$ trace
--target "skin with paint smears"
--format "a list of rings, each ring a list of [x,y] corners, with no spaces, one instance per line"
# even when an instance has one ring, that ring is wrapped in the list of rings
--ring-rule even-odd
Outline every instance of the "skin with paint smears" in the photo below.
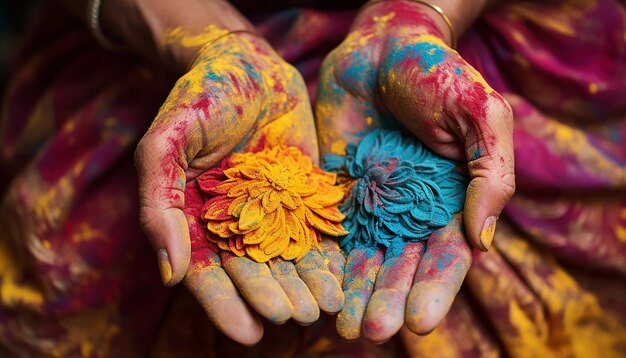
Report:
[[[344,196],[342,188],[335,185],[336,175],[322,170],[316,166],[297,147],[273,147],[254,153],[236,153],[221,162],[221,166],[207,171],[198,178],[199,187],[209,196],[202,213],[209,232],[207,238],[221,249],[229,251],[238,256],[247,256],[258,262],[266,262],[274,258],[299,261],[314,247],[318,248],[322,233],[332,236],[347,235],[340,222],[346,217],[340,212],[337,206]]]
[[[400,254],[386,254],[383,250],[355,249],[348,254],[343,287],[347,302],[337,318],[337,329],[344,338],[353,339],[363,336],[375,342],[387,341],[404,323],[411,331],[422,334],[430,332],[447,313],[471,264],[473,247],[486,251],[495,231],[495,220],[514,191],[512,116],[509,106],[457,52],[449,48],[444,41],[443,28],[433,19],[436,15],[426,7],[409,1],[396,0],[369,5],[359,14],[346,40],[327,57],[322,66],[315,109],[322,154],[344,155],[347,144],[360,142],[364,135],[374,128],[393,129],[404,128],[435,153],[447,158],[468,163],[470,182],[467,190],[463,213],[455,216],[444,228],[435,231],[427,241],[406,245]]]
[[[318,319],[320,311],[337,312],[343,305],[343,295],[339,282],[327,267],[324,254],[333,255],[332,249],[312,248],[296,264],[277,258],[261,263],[220,250],[216,244],[207,240],[206,227],[201,218],[204,201],[196,179],[232,152],[255,152],[275,146],[295,147],[314,164],[319,159],[313,119],[305,84],[297,71],[281,59],[262,38],[248,33],[232,33],[210,26],[202,34],[188,34],[179,29],[173,29],[169,41],[178,41],[182,47],[205,43],[188,72],[178,80],[150,128],[138,145],[135,158],[139,179],[141,224],[157,252],[163,280],[167,286],[182,281],[203,307],[215,326],[231,338],[243,344],[254,344],[262,337],[263,331],[260,316],[279,324],[291,318],[303,324],[309,324]]]

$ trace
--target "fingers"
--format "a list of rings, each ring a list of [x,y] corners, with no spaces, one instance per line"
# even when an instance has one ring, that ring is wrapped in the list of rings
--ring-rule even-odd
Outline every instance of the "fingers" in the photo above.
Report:
[[[363,323],[363,336],[376,343],[382,343],[398,332],[404,323],[405,306],[407,297],[412,284],[419,261],[425,246],[423,242],[417,242],[405,246],[401,255],[397,257],[386,258],[377,275],[375,288],[367,306]]]
[[[336,277],[329,269],[321,253],[317,249],[313,249],[294,265],[300,278],[305,282],[316,301],[320,309],[331,314],[337,313],[343,307],[344,297],[340,283]],[[345,260],[342,255],[339,260]]]
[[[464,219],[467,237],[474,247],[486,252],[493,241],[497,219],[515,191],[514,159],[512,134],[513,128],[513,121],[511,109],[506,101],[501,96],[494,92],[486,104],[486,125],[470,126],[465,144],[469,172],[471,180],[467,189],[464,210]]]
[[[373,291],[377,273],[383,261],[383,254],[381,250],[370,248],[366,249],[355,249],[351,251],[348,257],[346,267],[346,274],[343,283],[343,288],[345,296],[344,308],[339,313],[337,317],[337,330],[340,336],[348,340],[354,340],[360,337],[363,318],[367,304]]]
[[[316,321],[319,317],[320,312],[317,304],[314,298],[306,284],[298,275],[293,263],[285,261],[281,259],[272,259],[268,264],[270,268],[272,275],[282,288],[288,297],[293,308],[293,319],[299,323],[304,325],[308,325]]]
[[[216,328],[234,340],[245,345],[252,345],[258,342],[263,334],[263,327],[258,316],[252,312],[238,292],[232,281],[221,267],[221,262],[217,252],[218,248],[206,239],[206,230],[199,219],[203,204],[203,200],[196,181],[190,181],[185,190],[185,214],[189,223],[189,232],[193,249],[190,264],[190,269],[184,280],[184,284],[201,305]]]
[[[447,313],[459,290],[472,261],[472,249],[463,234],[462,222],[459,214],[453,218],[445,228],[438,230],[432,234],[428,241],[426,250],[419,264],[415,277],[414,283],[409,294],[405,311],[405,323],[410,330],[418,334],[426,334],[434,329]]]
[[[202,306],[212,323],[223,333],[230,338],[239,343],[250,346],[259,342],[263,335],[263,326],[258,316],[253,313],[239,294],[231,280],[221,267],[212,265],[207,267],[200,267],[196,269],[191,269],[184,282],[187,288]]]
[[[293,316],[293,308],[287,295],[281,286],[274,278],[267,264],[263,263],[258,263],[246,257],[238,257],[228,252],[221,252],[220,257],[224,268],[228,275],[238,288],[240,293],[253,308],[262,316],[274,323],[281,324],[285,322]]]
[[[340,284],[343,282],[346,259],[344,252],[340,248],[338,244],[335,240],[323,236],[322,234],[323,238],[320,244],[320,251],[325,261],[329,271],[332,273]]]

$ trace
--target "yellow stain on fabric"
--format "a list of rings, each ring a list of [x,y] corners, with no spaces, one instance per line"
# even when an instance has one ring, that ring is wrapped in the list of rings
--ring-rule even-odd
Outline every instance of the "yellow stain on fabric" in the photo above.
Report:
[[[576,35],[576,31],[573,25],[576,15],[576,11],[537,11],[535,7],[529,5],[524,3],[525,4],[512,4],[510,7],[511,13],[515,19],[524,19],[534,23],[536,25],[565,36],[573,37]]]
[[[409,331],[405,326],[401,329],[400,334],[405,344],[407,352],[410,357],[426,357],[449,358],[454,358],[463,356],[462,348],[458,340],[458,337],[454,337],[448,325],[444,322],[442,325],[427,335],[419,336]],[[459,329],[462,327],[455,327]]]
[[[526,44],[526,40],[525,36],[518,31],[516,30],[512,30],[511,33],[512,38],[516,41],[521,45],[525,45]]]
[[[516,301],[511,301],[508,306],[509,312],[509,321],[516,330],[515,335],[506,334],[504,340],[513,348],[514,355],[518,357],[547,357],[551,356],[550,351],[546,345],[548,338],[546,332],[539,330],[527,316],[523,310]]]
[[[43,191],[35,201],[34,206],[35,217],[42,220],[47,223],[52,227],[56,227],[59,220],[65,215],[75,193],[74,191],[73,178],[69,176],[64,176],[53,186],[49,187],[48,190]]]
[[[9,248],[5,242],[0,241],[0,298],[4,305],[11,307],[20,304],[37,305],[41,305],[43,301],[43,295],[38,289],[31,285],[20,282],[21,270],[21,265],[16,259],[17,257],[9,252]]]
[[[23,129],[20,131],[19,136],[12,146],[10,141],[0,149],[4,157],[11,158],[14,156],[14,151],[18,148],[32,148],[51,136],[55,128],[54,96],[49,92],[38,100],[27,119]]]
[[[523,279],[529,289],[533,291],[542,304],[549,325],[547,331],[541,328],[516,300],[509,304],[509,320],[515,325],[515,330],[507,333],[502,337],[506,347],[511,355],[523,357],[548,356],[594,356],[594,352],[603,352],[603,356],[612,357],[621,356],[620,349],[626,345],[626,328],[609,312],[602,309],[594,293],[584,290],[572,275],[563,269],[555,259],[546,252],[539,251],[522,238],[509,233],[509,235],[500,235],[495,241],[497,247],[505,256],[510,265],[514,266],[517,272]]]
[[[71,315],[66,315],[59,320],[66,334],[54,340],[54,345],[45,350],[51,355],[57,357],[64,357],[70,355],[75,355],[78,350],[81,357],[106,357],[116,355],[111,353],[122,349],[111,344],[113,340],[120,332],[119,321],[120,319],[119,314],[115,305],[111,304],[99,309],[81,311],[79,314]]]
[[[626,243],[626,229],[625,227],[621,225],[617,225],[614,229],[614,233],[616,237],[617,237],[619,241]]]
[[[108,236],[103,232],[97,229],[93,228],[90,224],[85,222],[82,222],[76,226],[76,228],[72,234],[71,240],[74,242],[84,242],[96,240],[101,239],[107,239]]]
[[[585,170],[590,174],[605,179],[610,180],[613,185],[621,185],[626,184],[626,169],[622,166],[612,161],[603,153],[590,143],[584,133],[576,128],[563,124],[555,120],[551,120],[546,123],[544,132],[544,136],[553,138],[548,140],[548,143],[554,143],[556,149],[562,154],[574,156],[583,165]]]
[[[218,195],[206,207],[203,217],[207,222],[207,228],[213,235],[208,236],[209,240],[216,243],[221,249],[233,252],[237,256],[246,255],[258,262],[266,262],[275,257],[280,257],[286,260],[299,260],[313,247],[318,245],[322,233],[332,236],[346,235],[348,233],[340,224],[344,217],[337,207],[344,195],[343,189],[335,186],[336,175],[322,171],[296,147],[275,147],[255,153],[235,153],[230,158],[231,167],[223,172],[227,179],[208,190]]]

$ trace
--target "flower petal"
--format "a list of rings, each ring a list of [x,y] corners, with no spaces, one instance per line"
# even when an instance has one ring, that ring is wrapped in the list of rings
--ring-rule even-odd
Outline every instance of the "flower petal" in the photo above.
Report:
[[[287,235],[276,237],[269,241],[262,243],[265,244],[262,250],[266,255],[273,258],[281,255],[289,246],[290,240],[288,236]],[[261,248],[261,245],[258,246]]]
[[[268,220],[270,224],[266,234],[263,242],[259,244],[261,250],[265,250],[266,247],[273,241],[283,237],[289,238],[289,234],[286,225],[286,220],[284,210],[280,209],[273,213],[271,220]]]
[[[242,166],[238,168],[244,179],[258,180],[262,180],[266,177],[267,173],[267,172],[263,167],[259,166],[247,165],[249,166]]]
[[[239,245],[238,241],[240,238],[238,235],[237,237],[233,237],[228,240],[228,246],[231,252],[232,252],[237,256],[242,257],[245,253],[244,249],[243,251],[242,249],[242,245]]]
[[[206,193],[214,194],[215,195],[224,194],[226,193],[214,192],[216,188],[227,179],[223,173],[223,170],[220,168],[213,168],[200,175],[197,179],[198,184],[201,190]]]
[[[327,220],[319,216],[308,209],[305,210],[307,222],[312,226],[324,233],[328,235],[335,236],[339,236],[349,234],[339,223],[334,223]]]
[[[281,204],[281,195],[277,194],[279,193],[272,189],[267,190],[262,196],[262,206],[266,213],[269,213],[275,211]]]
[[[248,201],[243,207],[240,214],[238,225],[239,230],[245,231],[246,230],[251,230],[257,228],[261,223],[265,215],[261,203],[261,198],[253,198]]]
[[[227,211],[228,215],[230,215],[238,218],[245,204],[249,198],[247,195],[243,195],[233,199],[229,206]]]
[[[206,220],[227,220],[232,218],[228,213],[228,208],[231,202],[231,200],[222,194],[221,196],[217,196],[210,199],[206,202],[203,208],[203,215],[202,217]]]
[[[314,208],[320,208],[329,206],[336,205],[342,201],[344,197],[344,192],[341,188],[332,186],[320,186],[318,191],[314,194],[307,197],[302,198],[303,203],[308,206]]]
[[[272,257],[265,254],[259,247],[259,245],[247,245],[245,249],[246,254],[253,260],[261,263],[269,261]]]
[[[293,239],[298,239],[302,235],[301,222],[297,217],[294,212],[285,210],[285,226],[287,230],[288,235]]]
[[[230,249],[229,243],[229,240],[221,240],[217,242],[218,247],[222,250],[228,251],[232,251]]]
[[[231,229],[231,224],[236,224],[235,218],[230,220],[224,220],[220,221],[210,220],[207,223],[207,229],[212,233],[222,238],[227,238],[233,236],[235,233]]]
[[[318,209],[310,209],[318,215],[325,219],[335,222],[340,223],[345,217],[345,215],[335,206],[329,206],[324,208]]]
[[[297,201],[296,198],[300,198],[297,195],[293,194],[290,191],[284,190],[277,193],[280,197],[280,200],[283,206],[290,210],[294,210],[298,205],[296,204],[301,203],[301,201]]]

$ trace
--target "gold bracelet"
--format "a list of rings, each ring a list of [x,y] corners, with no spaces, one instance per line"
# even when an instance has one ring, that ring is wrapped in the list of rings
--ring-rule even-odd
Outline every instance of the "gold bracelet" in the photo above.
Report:
[[[193,57],[189,63],[186,70],[187,73],[198,59],[201,54],[204,50],[204,49],[213,45],[218,41],[230,35],[240,33],[247,33],[258,37],[262,36],[258,32],[250,30],[240,30],[233,30],[221,35],[214,39],[206,43],[200,47]]]
[[[453,49],[456,49],[456,44],[457,44],[455,32],[453,28],[452,24],[450,20],[440,7],[434,4],[425,1],[417,0],[405,0],[407,1],[416,3],[424,5],[430,8],[439,14],[446,24],[449,30],[451,39],[451,43],[450,47]],[[374,0],[365,4],[361,9],[366,8],[375,4],[389,2],[385,0]]]

